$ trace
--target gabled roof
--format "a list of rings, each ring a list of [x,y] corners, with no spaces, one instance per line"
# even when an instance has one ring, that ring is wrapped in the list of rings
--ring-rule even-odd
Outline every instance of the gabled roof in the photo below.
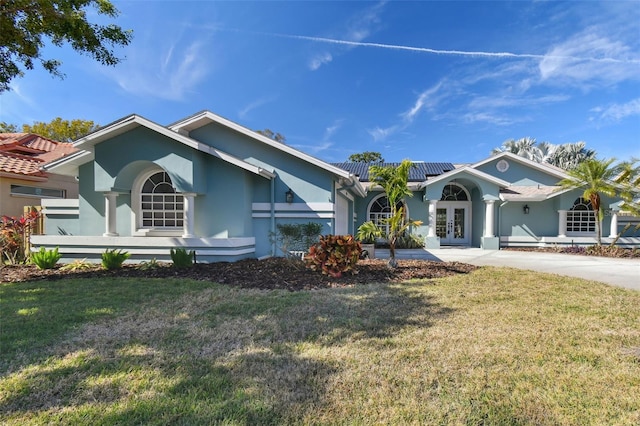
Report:
[[[459,175],[465,173],[494,184],[502,188],[510,187],[510,183],[506,181],[476,169],[471,166],[464,166],[450,171],[428,180],[424,182],[421,186],[423,188],[443,180],[450,180]]]
[[[547,163],[539,163],[509,152],[502,152],[495,155],[493,155],[479,162],[473,164],[469,167],[476,168],[489,162],[501,159],[505,157],[513,161],[518,162],[532,168],[534,168],[558,178],[563,179],[568,177],[565,170]]]
[[[45,178],[46,174],[41,169],[42,166],[63,156],[76,151],[72,144],[55,141],[35,134],[27,133],[0,133],[0,174]]]
[[[256,132],[209,111],[205,110],[170,125],[167,127],[170,129],[181,134],[187,134],[192,131],[211,123],[217,123],[269,146],[286,153],[338,176],[342,182],[346,182],[359,195],[364,196],[366,192],[364,188],[357,177],[348,171],[325,162],[312,156],[283,143],[278,142]]]
[[[454,165],[450,163],[413,162],[413,167],[410,168],[408,182],[420,182],[425,181],[428,177],[437,176],[455,169]],[[396,162],[386,163],[369,163],[347,162],[330,164],[345,170],[357,176],[358,176],[360,182],[369,182],[369,167],[374,164],[385,167],[398,167],[401,163]]]
[[[95,145],[141,126],[147,128],[192,148],[219,158],[229,163],[266,178],[271,179],[275,177],[274,173],[261,167],[256,166],[224,152],[160,125],[136,114],[133,114],[107,125],[84,137],[74,142],[74,146],[83,151],[52,163],[45,168],[68,174],[77,174],[77,167],[94,159],[94,149]]]

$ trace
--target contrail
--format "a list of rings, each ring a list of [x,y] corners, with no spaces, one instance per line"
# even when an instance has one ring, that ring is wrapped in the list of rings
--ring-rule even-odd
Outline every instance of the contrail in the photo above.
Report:
[[[386,44],[378,43],[352,41],[310,36],[280,34],[276,33],[261,33],[259,34],[270,36],[319,42],[333,44],[360,47],[370,47],[394,50],[400,50],[427,53],[439,55],[451,55],[496,58],[519,58],[542,59],[554,58],[555,59],[568,59],[582,61],[602,62],[611,63],[640,63],[640,60],[625,60],[613,58],[602,58],[553,55],[533,54],[520,54],[508,52],[458,51],[460,50],[440,50],[428,48]]]

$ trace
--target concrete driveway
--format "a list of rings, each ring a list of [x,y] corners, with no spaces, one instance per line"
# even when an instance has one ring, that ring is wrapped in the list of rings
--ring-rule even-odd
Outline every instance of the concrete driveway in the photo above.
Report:
[[[443,248],[435,250],[402,250],[402,255],[398,255],[397,258],[419,258],[431,260],[452,261],[457,261],[480,266],[502,266],[575,277],[601,282],[612,285],[640,291],[640,259],[621,259],[552,253],[500,250],[484,250],[477,248]],[[388,257],[388,250],[376,249],[376,257],[383,258]]]

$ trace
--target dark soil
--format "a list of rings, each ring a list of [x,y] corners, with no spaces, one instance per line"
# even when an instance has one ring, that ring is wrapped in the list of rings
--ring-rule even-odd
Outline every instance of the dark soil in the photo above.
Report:
[[[270,258],[263,260],[249,259],[231,263],[225,262],[206,264],[197,264],[190,268],[177,269],[169,264],[161,264],[154,268],[144,269],[136,265],[124,265],[123,269],[107,271],[97,265],[85,270],[73,271],[64,271],[59,268],[48,270],[39,270],[33,265],[7,266],[0,268],[0,282],[15,282],[39,280],[54,280],[64,278],[101,278],[118,277],[141,278],[175,278],[208,281],[247,288],[300,290],[350,286],[369,283],[385,283],[400,282],[412,279],[428,279],[468,273],[476,269],[476,266],[457,262],[439,262],[420,260],[398,260],[399,266],[393,270],[388,268],[386,260],[362,260],[357,263],[356,274],[345,273],[338,279],[305,269],[303,261],[280,258]]]

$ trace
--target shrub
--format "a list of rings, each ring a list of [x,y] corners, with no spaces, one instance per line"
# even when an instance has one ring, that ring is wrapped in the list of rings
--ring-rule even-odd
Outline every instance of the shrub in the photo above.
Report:
[[[93,267],[93,264],[89,262],[85,259],[76,259],[72,262],[61,267],[60,270],[67,271],[77,271],[81,270],[90,269]]]
[[[351,235],[336,236],[334,235],[321,236],[319,242],[309,248],[309,253],[305,258],[305,263],[307,268],[314,271],[321,271],[323,274],[338,278],[345,272],[355,273],[355,266],[362,251],[361,244]]]
[[[39,213],[34,211],[20,217],[15,217],[3,216],[0,221],[0,263],[19,264],[23,264],[28,260],[29,254],[27,249],[28,245],[28,238],[31,228],[38,219]]]
[[[277,224],[277,233],[270,233],[270,239],[272,243],[276,243],[285,257],[291,257],[291,252],[300,251],[306,251],[314,244],[318,242],[319,236],[322,230],[322,224],[313,222],[309,222],[305,224]]]
[[[193,263],[194,251],[188,251],[183,248],[179,248],[175,249],[170,249],[170,254],[174,267],[179,269],[192,267]]]
[[[125,251],[113,249],[111,250],[107,249],[102,255],[102,261],[101,263],[104,269],[109,270],[116,269],[120,269],[124,261],[130,257],[129,253]]]
[[[58,247],[52,250],[46,250],[45,247],[40,247],[40,251],[31,253],[31,261],[40,269],[53,269],[62,256],[59,252]]]
[[[140,263],[137,267],[139,270],[152,270],[156,269],[160,267],[160,265],[157,261],[156,258],[153,258],[148,261],[144,261]]]

